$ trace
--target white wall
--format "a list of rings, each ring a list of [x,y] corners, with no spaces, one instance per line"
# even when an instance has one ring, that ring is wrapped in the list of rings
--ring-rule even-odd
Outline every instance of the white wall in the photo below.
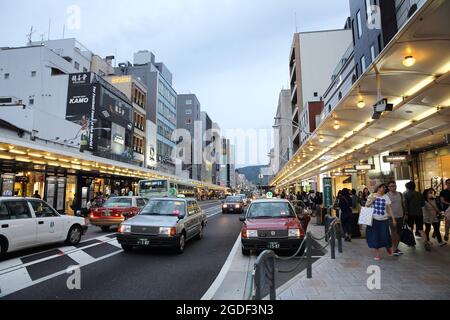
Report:
[[[337,66],[340,60],[348,48],[352,41],[352,34],[351,30],[337,30],[335,31],[329,31],[305,33],[300,33],[300,51],[302,76],[301,82],[303,93],[303,101],[299,102],[299,107],[304,107],[307,102],[312,101],[318,101],[328,87],[331,81],[331,77],[334,70]],[[314,97],[314,92],[318,92],[318,97]]]

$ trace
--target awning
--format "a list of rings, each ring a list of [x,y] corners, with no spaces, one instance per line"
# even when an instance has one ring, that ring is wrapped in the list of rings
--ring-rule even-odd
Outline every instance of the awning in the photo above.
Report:
[[[413,150],[432,144],[438,144],[450,130],[450,1],[440,0],[429,0],[423,6],[404,26],[368,69],[353,86],[349,93],[340,101],[336,107],[319,126],[308,141],[299,149],[294,157],[272,181],[277,187],[283,187],[344,165],[355,164],[364,159],[386,151]],[[373,106],[379,101],[378,86],[382,97],[395,106],[393,112],[384,112],[379,120],[371,119],[374,112]],[[408,67],[404,65],[404,61],[409,55],[415,59],[415,64]],[[359,109],[356,104],[363,99],[366,108]],[[377,85],[377,73],[380,85]]]
[[[75,149],[71,148],[64,148],[53,143],[43,144],[6,135],[0,134],[0,160],[7,160],[38,165],[88,172],[106,174],[119,177],[127,177],[141,179],[166,179],[178,182],[188,183],[200,187],[206,187],[211,190],[226,191],[226,188],[198,181],[188,179],[184,179],[174,176],[128,164],[99,157],[86,153],[82,153]]]

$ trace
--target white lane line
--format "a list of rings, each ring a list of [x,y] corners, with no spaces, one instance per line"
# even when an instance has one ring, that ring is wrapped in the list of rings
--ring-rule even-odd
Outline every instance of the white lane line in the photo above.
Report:
[[[1,262],[0,263],[0,272],[4,270],[19,266],[21,266],[23,263],[20,258],[16,258]]]
[[[121,249],[122,248],[121,244],[116,240],[118,239],[116,239],[111,242],[109,242],[109,244],[119,248]]]
[[[55,259],[59,257],[87,249],[93,247],[97,246],[114,241],[116,240],[114,239],[109,239],[109,241],[95,243],[95,244],[88,245],[84,247],[76,248],[76,249],[72,251],[68,251],[64,253],[58,254],[47,257],[27,263],[16,267],[11,267],[13,268],[3,270],[0,272],[0,276],[17,270],[21,268],[25,268],[29,266],[44,262],[50,260]]]
[[[76,263],[80,265],[84,265],[95,262],[95,258],[83,251],[79,251],[77,252],[71,253],[67,255],[69,257],[75,261]]]
[[[201,299],[202,300],[212,300],[212,299],[223,282],[231,267],[233,259],[241,245],[241,236],[239,235],[228,257],[219,274],[213,283],[208,290]]]
[[[13,286],[8,288],[5,285],[5,290],[0,291],[0,298],[1,298],[27,288],[38,284],[52,279],[62,275],[66,274],[68,278],[71,274],[67,273],[67,270],[63,270],[39,279],[34,281],[32,281],[30,277],[28,282],[24,274],[22,280],[20,283],[12,282]],[[123,250],[119,250],[119,251],[103,256],[97,259],[92,260],[92,262],[87,262],[79,265],[80,268],[109,258],[119,254],[123,252]],[[5,276],[0,275],[0,284],[3,284],[3,277]],[[24,268],[17,271],[23,270],[29,277],[28,273],[25,268]],[[18,277],[16,275],[16,280]]]
[[[9,293],[17,291],[16,288],[20,288],[27,285],[32,282],[32,280],[26,268],[23,268],[16,270],[5,275],[0,275],[0,297],[4,296]]]

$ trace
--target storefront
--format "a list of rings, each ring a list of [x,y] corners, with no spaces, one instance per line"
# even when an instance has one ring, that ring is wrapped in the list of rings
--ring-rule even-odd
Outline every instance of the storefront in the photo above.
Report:
[[[420,189],[422,191],[428,188],[434,188],[438,193],[444,188],[445,180],[450,178],[450,146],[446,146],[444,147],[438,148],[424,152],[415,155],[413,164],[414,168],[414,178]]]

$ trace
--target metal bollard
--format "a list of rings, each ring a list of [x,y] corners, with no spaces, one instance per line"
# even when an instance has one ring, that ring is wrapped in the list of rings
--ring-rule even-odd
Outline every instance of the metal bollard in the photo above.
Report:
[[[336,231],[334,227],[331,228],[330,243],[331,255],[331,259],[335,259],[335,245],[336,235]]]
[[[254,265],[255,277],[255,295],[254,300],[262,300],[263,296],[263,289],[268,281],[270,288],[270,300],[276,300],[275,274],[275,253],[269,250],[265,250],[258,258]]]
[[[306,244],[306,261],[307,275],[307,279],[312,279],[312,242],[311,233],[309,232],[307,233]]]
[[[330,215],[326,215],[325,218],[325,241],[328,242],[329,240],[329,231],[330,225],[333,220],[333,219]]]
[[[338,251],[339,253],[343,253],[343,243],[342,239],[341,224],[336,224],[335,227],[337,229],[336,234],[338,245]]]

